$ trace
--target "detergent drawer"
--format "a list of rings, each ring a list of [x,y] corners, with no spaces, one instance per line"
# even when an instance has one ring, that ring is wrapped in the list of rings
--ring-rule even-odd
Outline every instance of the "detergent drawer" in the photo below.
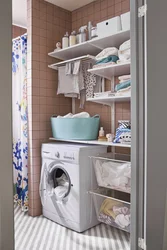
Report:
[[[102,188],[98,188],[97,190],[90,191],[91,196],[92,195],[95,208],[96,212],[97,218],[99,221],[108,225],[112,226],[130,233],[130,196],[131,195],[116,191],[109,190],[111,189]]]

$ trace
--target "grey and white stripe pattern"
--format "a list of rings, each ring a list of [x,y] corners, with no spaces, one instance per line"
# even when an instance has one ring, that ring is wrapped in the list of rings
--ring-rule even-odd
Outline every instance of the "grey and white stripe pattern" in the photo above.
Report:
[[[130,235],[124,232],[108,226],[104,224],[101,224],[82,233],[77,233],[71,230],[57,224],[47,219],[42,216],[33,218],[23,213],[18,206],[15,209],[15,250],[111,250],[130,250]]]

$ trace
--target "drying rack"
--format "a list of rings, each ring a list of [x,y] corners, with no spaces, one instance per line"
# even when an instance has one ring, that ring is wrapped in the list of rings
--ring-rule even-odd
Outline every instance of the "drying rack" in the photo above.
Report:
[[[52,69],[58,70],[58,68],[64,66],[68,63],[71,63],[76,61],[80,61],[88,63],[91,62],[95,61],[95,57],[91,55],[85,55],[83,56],[71,59],[64,61],[59,62],[54,64],[49,65],[48,67]]]

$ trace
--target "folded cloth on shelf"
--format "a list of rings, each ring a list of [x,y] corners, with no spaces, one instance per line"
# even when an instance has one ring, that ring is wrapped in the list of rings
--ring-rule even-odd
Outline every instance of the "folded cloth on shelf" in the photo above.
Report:
[[[119,81],[123,81],[130,80],[131,79],[131,75],[122,75],[124,76],[120,76],[118,77]]]
[[[122,89],[124,89],[130,86],[131,86],[131,80],[127,80],[127,81],[120,83],[115,86],[115,90],[116,92]]]
[[[71,113],[68,114],[64,116],[57,116],[57,118],[89,118],[90,117],[89,113],[85,112],[80,112],[82,113],[74,114],[74,115]]]
[[[123,143],[130,144],[131,142],[131,130],[127,129],[120,129],[119,132],[118,131],[114,140],[114,143]]]
[[[115,96],[115,94],[110,91],[105,91],[107,92],[100,92],[94,93],[94,97],[104,97]]]
[[[103,51],[98,54],[95,58],[97,61],[101,60],[109,56],[113,55],[118,56],[118,49],[115,47],[110,47],[103,50]]]
[[[114,143],[125,143],[130,144],[131,142],[131,125],[129,121],[119,121],[119,126],[116,131],[115,140],[114,138]]]
[[[111,65],[115,65],[117,63],[113,62],[107,62],[109,63],[101,64],[96,64],[92,67],[95,68],[103,68]]]
[[[109,161],[104,162],[104,163],[100,160],[96,160],[95,166],[95,170],[97,179],[98,185],[104,187],[111,188],[122,191],[126,192],[130,192],[131,186],[131,163],[127,162],[128,163],[121,163]]]
[[[128,40],[122,44],[119,48],[118,54],[119,60],[119,61],[116,62],[118,63],[129,62],[131,58],[131,52],[130,47],[131,49],[131,44],[130,40]]]
[[[131,96],[131,86],[128,87],[120,90],[115,93],[115,96]]]
[[[120,60],[119,60],[115,63],[120,64],[131,63],[131,59],[129,58],[130,59],[126,59],[122,60],[124,59]]]
[[[112,55],[109,56],[97,61],[96,64],[96,65],[110,63],[111,62],[115,63],[119,60],[118,56]]]

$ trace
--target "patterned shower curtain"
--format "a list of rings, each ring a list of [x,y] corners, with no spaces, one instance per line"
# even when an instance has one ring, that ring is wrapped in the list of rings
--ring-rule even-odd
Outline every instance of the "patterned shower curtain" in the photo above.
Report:
[[[28,141],[27,134],[28,136],[27,125],[27,36],[26,34],[22,36],[13,40],[12,45],[12,77],[13,99],[13,142],[13,161],[14,183],[14,202],[18,204],[24,212],[28,210]]]

